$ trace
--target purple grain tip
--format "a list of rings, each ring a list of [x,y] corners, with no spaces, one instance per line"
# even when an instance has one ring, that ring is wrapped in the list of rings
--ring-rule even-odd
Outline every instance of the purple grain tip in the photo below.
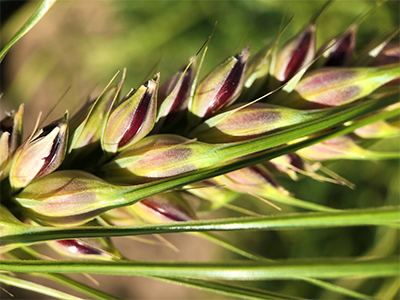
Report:
[[[304,64],[310,49],[313,45],[312,43],[314,34],[314,30],[310,28],[305,32],[303,34],[298,43],[296,47],[293,51],[289,62],[285,70],[284,75],[285,81],[286,81],[293,77],[301,68]]]
[[[151,104],[151,99],[153,94],[148,91],[148,89],[147,89],[142,98],[137,108],[132,117],[132,120],[127,128],[118,144],[119,148],[124,146],[130,142],[140,129],[142,126],[144,122],[146,116]]]
[[[230,73],[227,77],[223,85],[208,108],[204,116],[207,117],[213,114],[227,104],[231,99],[237,90],[244,73],[244,69],[247,61],[243,59],[242,55],[234,57],[238,59],[233,67]]]

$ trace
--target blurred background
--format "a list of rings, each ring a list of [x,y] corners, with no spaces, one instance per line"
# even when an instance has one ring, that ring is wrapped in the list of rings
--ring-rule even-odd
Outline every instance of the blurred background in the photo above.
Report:
[[[217,24],[202,70],[203,76],[228,57],[239,52],[250,43],[253,54],[276,37],[282,20],[294,15],[294,19],[283,35],[282,43],[299,32],[311,17],[324,5],[324,1],[272,1],[266,0],[232,1],[70,1],[58,1],[40,22],[12,48],[1,65],[1,118],[9,110],[18,108],[19,104],[25,103],[24,134],[29,136],[40,111],[46,115],[68,89],[61,102],[50,115],[47,122],[62,116],[67,108],[73,114],[87,98],[95,98],[117,71],[128,68],[124,91],[138,87],[157,72],[161,72],[161,82],[165,81],[184,65],[200,48]],[[244,245],[271,259],[338,256],[381,255],[398,253],[398,231],[377,227],[356,228],[246,233],[232,233],[224,235],[239,245]],[[372,207],[399,203],[399,161],[375,162],[341,162],[327,164],[327,166],[356,185],[355,189],[319,182],[305,178],[295,183],[283,178],[280,183],[299,198],[340,208]],[[206,261],[238,257],[193,236],[172,234],[164,236],[181,251],[176,253],[167,248],[119,239],[115,240],[122,253],[135,260]],[[112,280],[103,276],[97,276],[101,289],[128,299],[228,299],[220,296],[143,278],[116,277]],[[317,46],[343,31],[360,15],[373,7],[374,1],[335,1],[322,16],[317,27]],[[399,24],[399,1],[389,1],[374,10],[360,26],[357,36],[357,50],[361,49],[375,37],[394,30]],[[39,1],[1,1],[1,47],[5,45],[37,7]],[[317,299],[340,299],[340,297],[306,283],[295,281],[272,281],[252,284],[273,291]],[[351,288],[358,287],[360,292],[371,293],[383,284],[384,279],[364,280],[340,280],[341,285]],[[273,209],[253,198],[239,198],[236,203],[263,214],[277,213]],[[392,151],[400,149],[398,138],[374,144],[375,149]],[[35,299],[40,297],[10,288],[16,299]],[[223,210],[203,217],[233,216],[231,212]],[[286,207],[282,210],[286,213],[292,209]],[[87,279],[78,276],[83,282]],[[8,297],[2,291],[1,296]]]

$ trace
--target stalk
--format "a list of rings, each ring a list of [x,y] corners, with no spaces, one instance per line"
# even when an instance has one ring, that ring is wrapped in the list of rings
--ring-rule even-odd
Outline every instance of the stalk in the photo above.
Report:
[[[284,214],[276,216],[256,217],[246,217],[212,220],[202,220],[186,222],[178,222],[166,224],[146,225],[139,225],[131,227],[113,227],[85,226],[70,228],[46,227],[32,226],[24,231],[1,237],[1,246],[4,247],[16,244],[32,244],[52,240],[58,240],[76,238],[105,237],[110,237],[131,236],[158,233],[186,232],[203,231],[227,231],[250,230],[263,230],[304,229],[357,226],[383,225],[388,226],[394,226],[398,225],[399,215],[399,206],[385,207],[363,209],[346,210],[335,212],[311,212],[288,214]]]
[[[135,262],[129,261],[107,262],[55,261],[4,261],[0,267],[1,271],[18,272],[31,272],[40,273],[55,272],[76,273],[87,272],[93,274],[124,275],[178,277],[198,277],[210,279],[228,280],[265,280],[288,279],[300,276],[307,276],[317,278],[336,278],[348,276],[369,277],[388,277],[397,275],[400,264],[397,258],[391,258],[363,260],[354,260],[354,258],[333,258],[321,260],[278,261],[273,263],[247,261],[224,263],[193,263],[161,262]]]

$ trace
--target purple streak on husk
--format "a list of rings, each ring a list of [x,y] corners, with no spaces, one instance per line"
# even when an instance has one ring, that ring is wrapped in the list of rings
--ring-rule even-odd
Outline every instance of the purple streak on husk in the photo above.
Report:
[[[210,116],[227,104],[237,90],[239,84],[242,77],[245,66],[245,62],[243,62],[243,58],[240,56],[235,56],[238,60],[233,67],[231,71],[227,77],[223,85],[208,108],[204,116],[206,118]]]
[[[129,143],[138,132],[142,126],[145,120],[148,111],[151,104],[152,93],[149,93],[148,88],[140,101],[136,110],[133,116],[128,128],[127,128],[118,144],[119,148],[124,146]]]
[[[308,31],[304,33],[304,35],[301,40],[298,44],[298,47],[293,51],[292,56],[292,57],[289,62],[284,73],[285,82],[294,76],[299,70],[303,64],[308,52],[311,43],[312,37],[312,32],[313,31],[309,30]]]

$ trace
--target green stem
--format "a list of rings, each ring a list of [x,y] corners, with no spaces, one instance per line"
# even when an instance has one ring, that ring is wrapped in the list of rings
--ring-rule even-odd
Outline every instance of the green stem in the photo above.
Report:
[[[82,283],[64,275],[55,273],[36,273],[30,275],[46,278],[55,282],[59,283],[76,291],[84,294],[95,299],[104,300],[122,300],[122,299],[106,293],[99,290],[86,285]],[[25,252],[23,256],[25,260],[30,260],[47,259],[33,249],[29,247],[23,247],[23,251]],[[15,259],[13,260],[22,259],[18,255],[12,254],[9,252],[5,254],[8,259]]]
[[[309,210],[325,212],[329,212],[338,211],[338,209],[336,209],[326,206],[310,202],[303,200],[298,199],[290,196],[286,196],[273,191],[267,191],[269,192],[262,196],[266,197],[269,201],[270,200],[284,204]]]
[[[364,153],[365,159],[366,160],[380,160],[395,159],[399,159],[400,157],[400,153],[398,152],[381,152],[367,151]]]
[[[207,280],[184,278],[162,277],[149,277],[156,279],[181,285],[188,286],[212,292],[241,298],[246,299],[254,299],[283,300],[285,299],[306,300],[306,299],[294,296],[289,296],[280,294],[258,289],[250,288],[246,286],[242,286],[218,282]]]
[[[31,291],[41,294],[49,296],[53,298],[67,300],[83,300],[82,298],[76,297],[68,294],[48,287],[28,281],[25,280],[12,277],[2,274],[0,274],[0,282],[4,283],[5,284],[17,287]]]
[[[5,246],[16,243],[29,244],[51,240],[58,240],[74,238],[105,237],[115,237],[120,236],[184,232],[205,231],[225,231],[248,230],[266,230],[289,229],[319,228],[357,226],[386,225],[397,224],[399,220],[399,207],[382,207],[378,208],[368,209],[347,210],[335,212],[312,212],[304,213],[284,214],[276,216],[256,217],[249,217],[183,222],[168,224],[144,225],[140,225],[132,227],[100,227],[96,226],[90,227],[61,228],[55,227],[34,227],[19,234],[6,236],[1,237],[1,245]]]
[[[256,253],[251,252],[241,247],[237,247],[230,242],[218,236],[208,232],[203,233],[197,233],[201,237],[206,239],[210,241],[244,257],[255,260],[259,260],[267,262],[273,262],[273,260],[264,257]],[[323,281],[313,278],[301,277],[296,278],[325,289],[348,296],[360,299],[368,300],[372,299],[371,297],[339,286],[328,282]]]
[[[273,260],[269,259],[266,258],[258,254],[234,245],[230,242],[221,237],[209,232],[199,232],[195,233],[191,233],[211,242],[237,254],[252,260],[260,260],[268,262],[273,262]]]
[[[352,297],[358,299],[371,300],[375,299],[373,297],[353,291],[347,288],[342,287],[335,284],[331,284],[331,283],[316,279],[310,278],[301,278],[305,281],[309,283],[320,287],[326,290],[327,290],[345,295],[349,297]]]
[[[112,295],[93,288],[82,283],[78,281],[72,279],[66,276],[61,274],[50,273],[46,273],[44,274],[35,274],[36,276],[40,276],[51,280],[55,282],[57,282],[78,292],[80,292],[86,295],[87,296],[95,298],[93,299],[106,300],[122,300],[122,298],[116,297]]]
[[[291,279],[302,276],[318,278],[363,277],[382,277],[397,276],[400,265],[397,257],[378,259],[333,258],[322,260],[311,260],[279,261],[272,263],[266,263],[262,261],[247,261],[215,263],[171,262],[143,262],[121,261],[108,262],[90,261],[3,261],[0,267],[1,271],[29,273],[33,272],[40,273],[57,272],[66,273],[81,273],[117,275],[155,276],[168,277],[198,277],[210,279],[231,280],[262,280]]]

